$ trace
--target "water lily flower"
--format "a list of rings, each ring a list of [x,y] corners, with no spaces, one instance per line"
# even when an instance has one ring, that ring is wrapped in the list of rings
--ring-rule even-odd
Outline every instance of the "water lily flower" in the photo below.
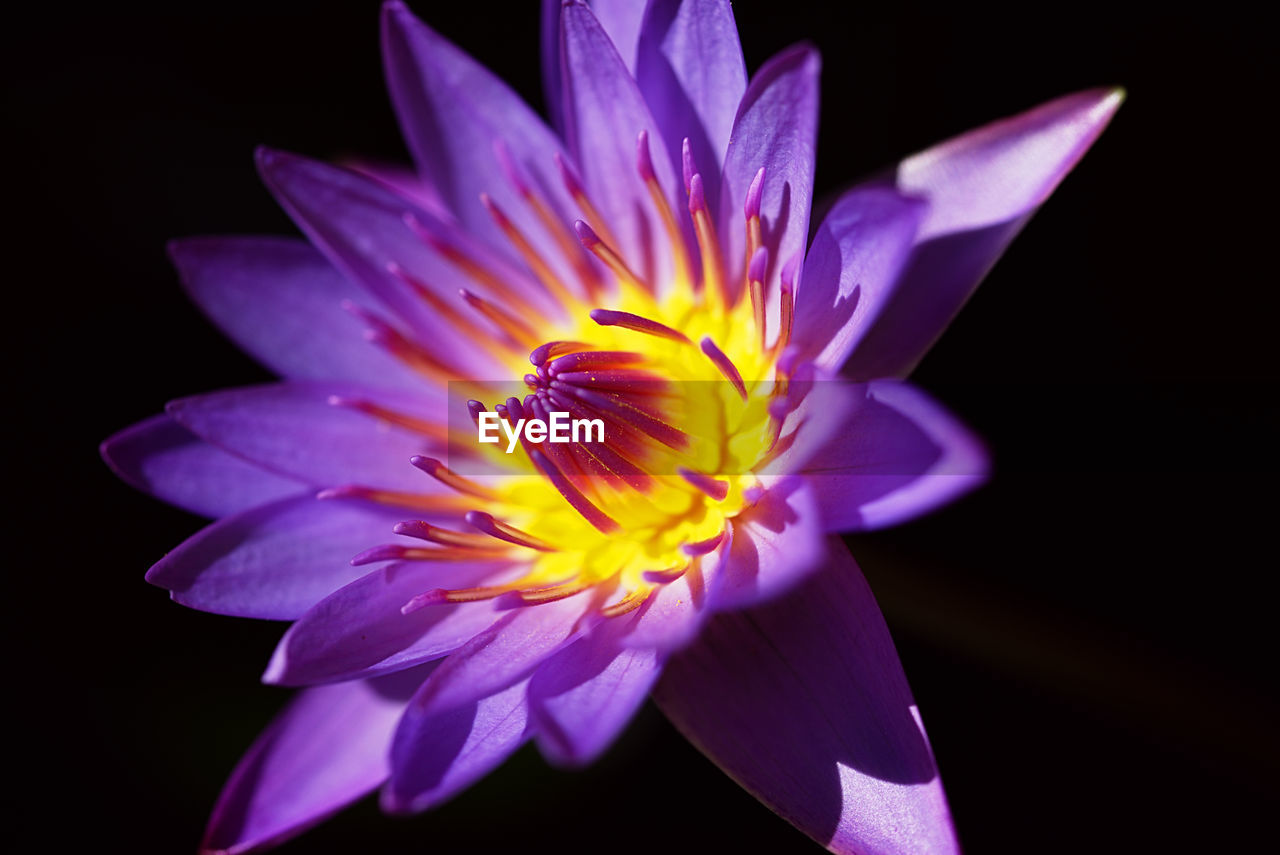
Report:
[[[1122,98],[1113,89],[1076,93],[904,159],[891,174],[848,190],[811,229],[820,59],[808,44],[785,49],[748,78],[728,0],[544,3],[543,55],[550,124],[534,113],[507,86],[393,0],[383,7],[383,49],[391,96],[417,169],[344,168],[269,149],[256,155],[262,179],[308,238],[240,237],[178,240],[171,253],[189,294],[232,339],[283,380],[186,398],[104,442],[103,456],[126,482],[215,521],[164,557],[146,576],[186,606],[227,615],[291,622],[264,673],[267,683],[304,687],[238,764],[214,810],[203,844],[208,851],[247,852],[284,840],[377,788],[386,811],[415,813],[451,798],[531,740],[553,764],[585,765],[603,752],[650,693],[683,734],[755,796],[836,853],[954,853],[958,848],[939,776],[899,660],[868,586],[837,532],[885,527],[937,508],[981,483],[988,469],[982,445],[934,401],[904,380],[1021,227],[1101,132]],[[556,410],[603,420],[604,442],[521,443],[512,455],[465,446],[468,420],[542,418]]]

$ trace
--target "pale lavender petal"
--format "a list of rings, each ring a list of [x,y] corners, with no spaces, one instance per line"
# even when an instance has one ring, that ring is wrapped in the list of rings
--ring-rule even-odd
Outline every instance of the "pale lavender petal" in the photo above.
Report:
[[[885,380],[868,383],[865,397],[847,419],[847,430],[807,462],[803,470],[811,485],[823,523],[828,531],[875,529],[912,519],[955,499],[985,482],[989,470],[988,458],[981,442],[944,408],[916,388],[904,382]]]
[[[478,586],[502,574],[504,566],[490,563],[433,562],[406,561],[382,566],[331,594],[301,616],[287,631],[277,647],[262,680],[278,685],[309,685],[390,673],[436,659],[456,650],[499,618],[491,602],[430,605],[405,614],[400,610],[414,597],[438,588],[462,588]]]
[[[442,391],[424,388],[418,395],[324,383],[292,382],[226,390],[171,402],[166,409],[175,420],[207,442],[274,472],[323,488],[355,483],[374,487],[428,493],[439,489],[439,484],[410,465],[410,458],[440,447],[417,432],[385,422],[355,408],[335,404],[333,400],[371,400],[406,415],[433,422],[441,422],[446,414]]]
[[[721,172],[735,117],[746,88],[747,76],[736,26],[729,0],[656,0],[649,2],[639,39],[635,75],[657,123],[669,153],[681,153],[683,140],[688,137],[694,162],[712,178]],[[712,179],[705,184],[709,210],[718,211],[720,183]]]
[[[629,71],[634,74],[637,48],[647,3],[634,0],[588,0],[587,4],[614,46]]]
[[[845,370],[857,379],[907,375],[937,339],[1024,224],[1096,140],[1124,99],[1121,90],[1097,89],[1069,95],[1022,114],[980,128],[902,161],[897,170],[896,185],[901,191],[926,198],[930,207],[917,238],[917,247],[900,284],[874,324],[855,349]]]
[[[440,711],[422,706],[412,701],[395,733],[391,756],[391,777],[381,795],[382,809],[392,813],[418,812],[445,801],[469,786],[502,762],[528,739],[527,679],[469,704]]]
[[[499,376],[500,362],[424,299],[394,270],[398,269],[443,302],[464,313],[470,312],[458,291],[464,287],[494,299],[493,289],[473,280],[435,249],[412,227],[410,221],[440,241],[488,264],[535,309],[557,311],[557,305],[524,273],[496,258],[493,251],[451,224],[445,222],[379,182],[352,171],[280,151],[258,149],[257,160],[262,179],[285,210],[333,265],[363,285],[391,313],[391,321],[431,345],[431,355],[460,379]]]
[[[351,565],[349,559],[373,545],[390,539],[393,526],[406,517],[406,510],[358,500],[316,499],[313,491],[221,518],[184,542],[154,565],[147,573],[147,582],[169,589],[175,602],[205,611],[234,616],[292,621],[333,592],[369,572]]]
[[[591,602],[591,594],[580,594],[562,600],[511,609],[450,655],[414,699],[414,709],[441,711],[468,705],[487,695],[500,691],[532,674],[543,661],[576,637],[586,628],[585,613]]]
[[[613,619],[624,623],[619,639],[621,644],[630,648],[655,650],[663,655],[686,646],[694,640],[710,613],[710,601],[723,565],[732,548],[733,532],[729,527],[714,551],[695,560],[682,576],[662,585],[647,601],[631,614]]]
[[[672,658],[654,691],[655,700],[687,738],[742,786],[790,822],[834,852],[861,855],[948,855],[959,852],[936,766],[889,633],[868,586],[843,542],[831,539],[831,563],[788,595],[750,610],[719,615],[709,623],[698,643]]]
[[[529,684],[530,711],[540,749],[549,760],[560,765],[579,766],[589,764],[610,745],[646,698],[661,669],[661,659],[654,649],[630,649],[620,645],[617,637],[624,625],[618,620],[610,620],[589,635],[574,642],[541,665]]]
[[[560,48],[561,12],[565,0],[542,0],[541,21],[541,62],[544,94],[547,100],[548,112],[557,128],[563,131],[563,93],[562,60]],[[587,5],[591,7],[602,27],[609,36],[629,71],[635,72],[636,53],[646,3],[633,0],[589,0]]]
[[[889,301],[912,251],[918,228],[928,205],[889,188],[861,187],[844,194],[831,209],[818,228],[806,256],[801,281],[796,296],[792,341],[800,347],[800,355],[826,369],[838,370]]]
[[[715,611],[744,608],[778,596],[821,566],[826,556],[827,545],[815,497],[803,478],[792,476],[773,484],[757,503],[732,521],[733,535],[731,548],[711,592],[710,607]]]
[[[103,442],[100,447],[101,457],[121,479],[140,490],[191,512],[208,517],[220,517],[260,504],[296,494],[305,482],[275,474],[236,457],[200,439],[166,415],[160,414],[123,430]]]
[[[389,754],[393,733],[409,697],[425,677],[431,666],[387,677],[309,689],[299,693],[245,754],[228,780],[211,817],[201,849],[205,853],[243,853],[265,849],[298,834],[376,788],[390,773]]]
[[[760,209],[765,245],[769,250],[769,266],[765,281],[769,304],[768,329],[778,330],[777,295],[784,264],[803,255],[806,245],[815,166],[820,58],[815,48],[797,44],[768,60],[752,77],[736,117],[725,158],[718,223],[727,264],[732,264],[730,282],[741,282],[746,243],[743,207],[748,189],[761,166],[766,169]]]
[[[314,248],[297,239],[246,236],[193,238],[171,242],[168,249],[189,295],[236,344],[282,377],[369,383],[396,388],[420,388],[425,381],[398,361],[364,339],[361,321],[343,309],[344,301],[368,300],[362,288],[333,268]]]
[[[565,81],[566,135],[592,202],[607,222],[590,224],[597,228],[606,225],[618,242],[617,249],[632,269],[653,283],[665,283],[671,274],[671,247],[659,219],[645,212],[652,210],[650,195],[637,169],[636,150],[638,134],[648,131],[652,163],[658,182],[677,213],[685,207],[675,194],[677,184],[671,160],[639,88],[591,10],[581,3],[568,3],[562,10],[562,57]]]
[[[554,158],[564,153],[560,140],[533,110],[500,79],[418,19],[398,1],[383,6],[383,48],[388,85],[404,135],[419,171],[438,189],[459,223],[499,253],[514,259],[513,248],[479,199],[486,193],[540,250],[545,262],[565,277],[572,271],[539,218],[505,174],[494,145],[501,144],[525,181],[544,198],[567,232],[575,210],[558,175]]]

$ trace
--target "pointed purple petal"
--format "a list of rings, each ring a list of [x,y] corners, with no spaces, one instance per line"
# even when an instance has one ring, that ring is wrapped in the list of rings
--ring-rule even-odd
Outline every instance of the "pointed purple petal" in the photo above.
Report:
[[[486,193],[532,242],[552,269],[565,278],[572,270],[543,224],[505,174],[494,147],[501,144],[510,160],[567,228],[576,210],[558,178],[555,157],[565,154],[559,139],[534,111],[500,79],[418,19],[398,1],[383,6],[383,49],[388,86],[405,138],[420,172],[438,189],[462,226],[504,257],[515,258],[512,247],[480,200]]]
[[[334,384],[291,382],[226,390],[171,402],[167,407],[170,417],[209,443],[271,471],[322,488],[352,483],[424,493],[436,491],[439,486],[409,464],[411,456],[431,452],[432,442],[409,429],[388,424],[364,412],[331,403],[331,399],[372,400],[403,413],[429,421],[443,420],[445,405],[438,390],[424,389],[415,395]]]
[[[815,165],[820,57],[814,48],[799,44],[779,53],[764,64],[750,81],[736,117],[725,158],[718,224],[728,265],[744,265],[745,239],[743,207],[749,187],[761,167],[766,169],[760,209],[765,246],[769,249],[769,271],[765,281],[766,295],[777,295],[783,266],[802,255],[806,246]],[[777,297],[771,297],[768,324],[770,330],[778,330]],[[734,267],[729,281],[740,282],[742,270]]]
[[[369,300],[360,287],[341,275],[316,250],[300,240],[266,237],[210,237],[173,241],[168,250],[190,296],[233,341],[269,368],[286,378],[363,382],[399,388],[419,388],[424,380],[362,337],[362,324],[342,307],[345,300]]]
[[[374,676],[400,670],[450,654],[499,618],[491,602],[447,603],[425,607],[403,614],[402,607],[417,595],[438,588],[464,588],[483,584],[501,574],[505,566],[492,563],[417,562],[409,561],[385,565],[338,590],[304,613],[287,631],[276,648],[262,680],[274,684],[299,686]]]
[[[590,197],[619,244],[616,248],[631,268],[655,283],[665,282],[671,273],[670,243],[658,218],[647,213],[652,208],[649,193],[636,168],[636,143],[639,133],[647,130],[654,172],[674,211],[683,210],[675,194],[676,182],[672,162],[638,86],[591,10],[581,3],[569,3],[562,10],[562,54],[565,82],[566,135]]]
[[[311,492],[247,510],[213,523],[170,552],[147,572],[147,581],[170,590],[175,601],[193,608],[226,615],[278,620],[294,620],[325,597],[368,572],[366,568],[352,567],[348,560],[371,545],[389,539],[394,525],[405,517],[406,510],[353,500],[317,500]]]
[[[941,406],[911,384],[886,380],[868,383],[866,397],[847,420],[847,430],[807,462],[804,471],[810,483],[827,531],[875,529],[912,519],[953,500],[986,481],[989,465],[981,442]]]
[[[619,620],[607,622],[589,635],[574,642],[541,665],[529,684],[529,703],[540,749],[550,761],[563,765],[580,766],[590,763],[608,747],[641,705],[660,672],[661,660],[654,649],[630,649],[620,646],[617,637],[623,625]]]
[[[792,476],[772,485],[760,501],[732,521],[733,537],[731,549],[712,591],[711,608],[716,611],[744,608],[776,597],[820,567],[826,557],[826,541],[815,497],[803,478]]]
[[[521,681],[501,691],[469,704],[440,711],[411,702],[395,734],[392,747],[391,778],[381,795],[382,809],[392,813],[418,812],[445,801],[469,786],[497,766],[527,740],[528,708],[526,698],[527,681]]]
[[[392,734],[409,697],[429,671],[429,667],[380,679],[313,688],[298,694],[253,745],[233,771],[214,809],[202,846],[203,853],[243,853],[265,849],[298,834],[376,788],[390,774],[389,755]]]
[[[649,3],[640,35],[635,69],[637,80],[659,127],[669,153],[681,152],[683,140],[688,137],[695,163],[711,177],[721,172],[735,117],[748,82],[736,25],[728,0],[657,0]],[[718,211],[719,181],[710,181],[706,187],[710,210]]]
[[[801,356],[828,370],[838,370],[889,301],[912,251],[919,226],[928,206],[888,188],[862,187],[843,194],[820,224],[806,256],[801,282],[797,290],[792,340],[800,346]]]
[[[907,376],[948,325],[1012,239],[1101,133],[1123,100],[1122,91],[1099,89],[1066,96],[1014,117],[990,124],[904,160],[899,166],[895,182],[901,191],[920,196],[929,201],[929,213],[922,225],[913,257],[893,297],[855,350],[844,370],[857,378]]]
[[[434,349],[461,377],[485,377],[500,365],[481,344],[467,337],[390,269],[394,264],[444,302],[465,311],[458,289],[467,288],[493,298],[492,290],[464,274],[412,229],[409,218],[442,241],[496,266],[503,279],[538,309],[554,310],[556,305],[527,275],[495,258],[493,251],[403,196],[361,174],[285,152],[259,149],[256,156],[262,178],[277,200],[329,261],[375,296],[397,322]]]
[[[191,512],[208,517],[219,517],[298,493],[304,482],[266,471],[203,441],[166,415],[160,414],[123,430],[104,441],[100,447],[101,456],[118,476],[133,487]]]
[[[500,691],[532,674],[544,660],[580,634],[584,627],[583,615],[589,604],[589,594],[580,594],[565,599],[537,605],[520,607],[508,611],[464,645],[452,653],[414,699],[414,707],[439,711],[465,706],[487,695]]]
[[[697,644],[672,659],[654,691],[655,700],[687,738],[748,791],[833,852],[863,855],[951,855],[959,852],[940,780],[893,643],[865,580],[842,541],[831,539],[831,563],[788,596],[748,611],[714,617]]]

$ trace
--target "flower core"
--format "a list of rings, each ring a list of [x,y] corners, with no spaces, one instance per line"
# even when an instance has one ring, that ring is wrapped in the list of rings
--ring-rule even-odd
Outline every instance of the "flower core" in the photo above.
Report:
[[[650,216],[663,227],[651,240],[665,240],[671,269],[659,282],[638,274],[579,182],[563,162],[558,164],[566,189],[586,218],[567,225],[518,173],[500,145],[496,150],[507,177],[564,257],[549,260],[489,196],[481,200],[514,251],[563,311],[562,317],[544,316],[511,294],[499,271],[411,221],[419,235],[495,297],[490,300],[464,289],[460,295],[479,317],[464,317],[398,268],[392,270],[478,342],[488,341],[498,360],[524,381],[521,393],[494,400],[497,383],[465,381],[471,420],[489,408],[511,423],[556,411],[605,422],[604,443],[530,444],[509,456],[472,443],[473,454],[503,474],[468,478],[433,458],[417,457],[413,463],[450,489],[443,494],[416,497],[367,495],[464,519],[471,532],[415,520],[396,526],[396,533],[428,541],[426,547],[383,546],[356,557],[356,564],[389,559],[510,562],[516,569],[509,582],[475,588],[425,591],[404,606],[406,612],[429,605],[505,597],[512,606],[548,602],[592,590],[600,614],[622,615],[641,605],[650,594],[729,548],[729,520],[760,499],[760,471],[786,442],[782,428],[804,385],[788,349],[797,263],[785,264],[777,294],[766,293],[767,257],[759,209],[765,170],[758,171],[744,203],[745,257],[725,259],[700,176],[685,144],[684,173],[689,219],[676,216],[653,172],[646,133],[637,140],[637,172],[649,191]],[[449,373],[430,351],[376,329],[369,336],[436,380]],[[553,272],[562,265],[575,272],[569,281]]]

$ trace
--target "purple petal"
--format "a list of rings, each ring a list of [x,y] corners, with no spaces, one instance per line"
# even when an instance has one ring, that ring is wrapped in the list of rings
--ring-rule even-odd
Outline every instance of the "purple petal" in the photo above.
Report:
[[[837,371],[873,324],[890,297],[910,256],[919,226],[928,206],[888,188],[862,187],[843,194],[820,224],[806,256],[801,282],[797,292],[792,340],[801,346],[800,355],[827,369]]]
[[[545,659],[576,637],[584,628],[583,616],[589,603],[590,594],[580,594],[562,600],[511,609],[450,655],[414,699],[414,708],[441,711],[468,705],[483,697],[500,691],[532,674]]]
[[[638,42],[646,9],[646,3],[629,0],[589,0],[587,4],[614,46],[629,72],[634,72]]]
[[[617,636],[624,626],[619,620],[610,620],[589,635],[574,642],[541,665],[529,684],[529,702],[539,746],[549,761],[562,765],[580,766],[590,763],[608,747],[641,705],[660,672],[661,662],[654,649],[629,649],[620,645]]]
[[[901,191],[924,197],[929,203],[912,260],[891,299],[853,352],[845,371],[858,378],[907,376],[940,335],[1019,230],[1099,136],[1123,100],[1122,91],[1099,89],[1068,95],[1023,114],[988,125],[904,160],[897,170],[896,185]]]
[[[769,249],[769,268],[765,281],[767,295],[777,295],[783,266],[793,259],[802,257],[806,244],[815,164],[820,60],[818,52],[808,45],[796,45],[769,59],[751,79],[737,114],[725,158],[718,225],[728,265],[743,265],[746,245],[743,205],[748,189],[761,166],[766,170],[760,207],[765,246]],[[771,296],[768,329],[778,330],[777,299]],[[730,282],[740,282],[742,270],[731,271]]]
[[[283,152],[261,149],[256,152],[260,174],[271,192],[318,249],[339,269],[369,290],[416,339],[430,344],[432,354],[460,378],[494,376],[501,364],[482,345],[469,338],[391,270],[395,265],[443,302],[464,313],[469,311],[458,293],[463,287],[493,298],[492,290],[467,276],[428,244],[409,224],[407,217],[438,239],[496,267],[502,277],[538,310],[554,311],[557,305],[521,271],[496,259],[491,249],[481,246],[469,236],[381,184],[355,172]]]
[[[409,697],[429,671],[429,667],[375,680],[354,682],[309,689],[298,694],[253,745],[234,770],[217,802],[202,844],[202,853],[243,853],[268,848],[303,831],[376,788],[389,775],[389,750],[393,732]]]
[[[565,0],[542,0],[541,27],[541,55],[544,93],[547,101],[549,114],[558,129],[563,130],[563,81],[561,67],[562,59],[560,50],[561,12]],[[591,8],[629,70],[634,73],[637,48],[645,7],[645,3],[632,0],[589,0],[587,5]]]
[[[501,691],[460,707],[439,711],[411,702],[395,734],[392,747],[391,778],[381,795],[382,809],[394,813],[409,813],[423,810],[446,800],[472,784],[503,761],[527,740],[528,707],[526,700],[527,681],[521,681]]]
[[[736,26],[728,0],[657,0],[649,2],[640,36],[635,70],[638,82],[670,153],[681,152],[684,138],[688,138],[695,163],[713,177],[721,171],[738,107],[746,90],[747,76]],[[710,210],[718,211],[719,181],[710,181],[705,186]]]
[[[512,247],[479,199],[487,193],[527,237],[548,250],[543,257],[558,273],[568,275],[570,270],[538,217],[505,175],[494,148],[500,142],[512,161],[568,228],[574,209],[556,172],[555,157],[564,153],[559,139],[514,91],[475,60],[420,21],[398,1],[383,6],[383,48],[388,85],[404,135],[419,171],[439,190],[449,208],[467,231],[482,238],[491,248],[513,258]]]
[[[566,134],[591,200],[607,222],[590,224],[598,229],[606,226],[620,244],[616,248],[632,268],[655,284],[667,281],[671,272],[670,244],[657,217],[648,215],[652,202],[636,165],[636,141],[641,131],[648,131],[652,163],[658,181],[675,211],[682,210],[683,203],[677,205],[675,173],[657,126],[635,82],[606,33],[587,6],[571,2],[562,9],[562,55],[565,83]]]
[[[744,608],[775,597],[821,566],[826,556],[826,541],[815,497],[802,478],[793,476],[782,480],[770,487],[759,502],[732,521],[733,537],[728,556],[712,590],[711,608],[716,611]]]
[[[934,760],[891,639],[869,588],[842,541],[831,539],[831,563],[788,596],[752,610],[719,615],[710,622],[698,643],[672,659],[654,691],[655,700],[687,738],[742,786],[790,822],[834,852],[862,855],[910,855],[959,852]]]
[[[336,271],[316,250],[300,240],[266,237],[210,237],[173,241],[168,249],[190,296],[233,341],[269,368],[286,378],[362,382],[399,388],[420,388],[425,381],[398,361],[365,340],[361,323],[341,306],[346,301],[364,297],[362,289]]]
[[[432,450],[432,441],[409,429],[388,424],[364,412],[331,403],[331,399],[372,400],[404,414],[429,421],[443,420],[445,405],[438,390],[426,389],[415,395],[334,384],[291,382],[226,390],[171,402],[167,409],[171,417],[204,440],[271,471],[325,488],[354,482],[375,487],[427,493],[440,489],[437,483],[411,466],[410,457]]]
[[[613,619],[623,623],[624,631],[620,636],[620,643],[630,648],[655,650],[662,655],[681,648],[694,641],[710,613],[711,592],[715,590],[718,576],[732,546],[733,532],[729,528],[714,551],[697,559],[682,576],[665,584],[632,614]]]
[[[120,478],[134,487],[169,503],[205,517],[219,517],[297,493],[305,483],[266,471],[203,441],[166,415],[161,414],[125,429],[104,441],[99,448],[103,459]]]
[[[876,529],[917,517],[958,497],[985,482],[988,470],[987,456],[980,442],[940,405],[908,383],[887,380],[868,383],[866,397],[847,420],[847,430],[807,462],[804,471],[812,487],[827,531]]]
[[[193,608],[226,615],[279,620],[294,620],[325,597],[368,572],[366,568],[353,568],[348,560],[371,545],[389,539],[393,525],[405,518],[406,510],[352,500],[317,500],[311,492],[240,512],[213,523],[170,552],[147,572],[147,581],[170,590],[175,601]]]
[[[421,664],[456,650],[499,618],[490,602],[432,605],[404,614],[400,610],[413,597],[437,588],[465,588],[482,584],[503,572],[503,565],[495,564],[410,561],[386,565],[341,588],[308,610],[290,627],[278,645],[262,680],[279,685],[306,685],[380,675]]]

